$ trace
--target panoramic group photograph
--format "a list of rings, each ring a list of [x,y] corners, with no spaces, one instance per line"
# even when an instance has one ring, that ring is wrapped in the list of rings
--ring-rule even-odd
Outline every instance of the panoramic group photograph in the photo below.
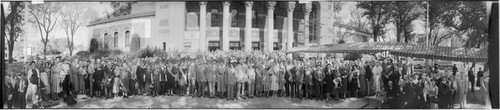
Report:
[[[143,109],[242,109],[246,108],[263,109],[300,109],[315,108],[350,109],[498,109],[498,1],[442,1],[438,0],[416,1],[356,1],[300,0],[278,1],[231,0],[147,1],[138,0],[116,1],[54,1],[46,0],[20,1],[8,0],[1,2],[1,17],[3,53],[2,78],[3,101],[2,105],[4,109]]]

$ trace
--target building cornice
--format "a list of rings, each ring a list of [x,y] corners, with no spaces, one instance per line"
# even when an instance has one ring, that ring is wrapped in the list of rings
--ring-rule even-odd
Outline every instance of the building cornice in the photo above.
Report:
[[[155,11],[153,11],[151,12],[139,13],[135,14],[131,14],[123,16],[122,16],[111,18],[104,19],[100,18],[102,19],[98,19],[88,22],[90,23],[86,26],[89,27],[101,24],[113,22],[118,21],[129,19],[136,18],[144,17],[155,16]]]

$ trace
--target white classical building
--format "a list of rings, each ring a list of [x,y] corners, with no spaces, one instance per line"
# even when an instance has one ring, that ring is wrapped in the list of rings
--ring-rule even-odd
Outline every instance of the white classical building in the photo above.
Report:
[[[320,2],[316,1],[304,3],[299,3],[295,1],[271,1],[267,2],[261,1],[208,1],[189,1],[185,2],[138,2],[132,5],[132,14],[113,18],[99,19],[89,23],[88,27],[91,31],[90,38],[96,39],[99,43],[100,47],[104,48],[119,49],[125,51],[135,51],[147,47],[164,49],[167,50],[172,49],[198,51],[213,50],[219,49],[226,50],[234,49],[249,50],[262,50],[266,51],[279,50],[286,50],[296,46],[337,43],[335,42],[340,39],[337,35],[339,25],[334,24],[334,18],[332,14],[334,2]],[[371,36],[371,34],[352,28],[345,28],[353,31],[347,31],[359,36],[366,40],[367,36]]]

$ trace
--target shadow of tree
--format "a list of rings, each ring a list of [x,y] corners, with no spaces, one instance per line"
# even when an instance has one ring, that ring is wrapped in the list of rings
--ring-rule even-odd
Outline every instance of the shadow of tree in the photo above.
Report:
[[[204,108],[208,109],[217,108],[285,108],[361,108],[367,104],[366,99],[356,98],[351,98],[339,100],[327,101],[304,99],[305,100],[294,98],[256,98],[240,100],[230,100],[214,98],[199,98],[176,96],[159,96],[155,97],[147,96],[133,96],[129,98],[100,99],[78,99],[83,100],[74,105],[69,106],[67,105],[60,105],[55,108],[113,108],[117,109],[124,108],[172,108],[176,109],[189,108]]]

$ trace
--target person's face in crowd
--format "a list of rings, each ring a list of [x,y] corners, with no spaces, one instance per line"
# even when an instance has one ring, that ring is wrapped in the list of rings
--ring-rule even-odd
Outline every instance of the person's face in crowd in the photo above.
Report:
[[[8,82],[4,84],[7,84],[13,82],[10,80],[12,80],[10,75],[5,75],[4,80],[6,81],[4,82]],[[12,72],[7,72],[10,73]]]

